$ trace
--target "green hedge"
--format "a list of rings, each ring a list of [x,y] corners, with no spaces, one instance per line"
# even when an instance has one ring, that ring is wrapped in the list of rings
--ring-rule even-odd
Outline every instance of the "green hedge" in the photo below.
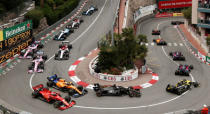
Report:
[[[28,18],[33,20],[33,23],[35,23],[35,26],[33,27],[37,28],[36,24],[38,24],[37,21],[44,17],[46,17],[48,25],[52,25],[53,24],[68,14],[75,9],[78,5],[80,1],[81,0],[47,0],[44,4],[43,8],[38,9],[37,7],[35,11],[33,10],[31,11],[26,14]],[[38,16],[37,13],[41,14],[41,16]],[[36,15],[34,16],[31,15]],[[39,5],[38,3],[37,5]]]
[[[29,11],[25,16],[26,19],[28,19],[32,20],[33,24],[33,28],[37,28],[39,25],[40,21],[44,16],[44,15],[41,9],[36,9]]]

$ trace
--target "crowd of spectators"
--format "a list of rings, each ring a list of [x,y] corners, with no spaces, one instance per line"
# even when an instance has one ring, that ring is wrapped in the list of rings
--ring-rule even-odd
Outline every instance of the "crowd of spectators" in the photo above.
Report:
[[[199,7],[208,8],[210,8],[210,0],[199,0]]]

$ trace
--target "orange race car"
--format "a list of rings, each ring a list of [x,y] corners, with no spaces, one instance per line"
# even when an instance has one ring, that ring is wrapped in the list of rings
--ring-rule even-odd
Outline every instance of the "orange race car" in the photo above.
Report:
[[[166,41],[162,40],[164,39],[159,38],[157,39],[153,39],[153,43],[154,42],[158,45],[167,45]]]
[[[48,87],[52,87],[59,90],[63,92],[68,92],[70,96],[71,96],[76,98],[84,95],[88,93],[88,91],[87,90],[82,87],[84,86],[77,86],[79,87],[73,86],[75,85],[71,82],[64,81],[66,80],[59,77],[55,74],[55,75],[48,77],[47,78],[48,80],[47,85]]]

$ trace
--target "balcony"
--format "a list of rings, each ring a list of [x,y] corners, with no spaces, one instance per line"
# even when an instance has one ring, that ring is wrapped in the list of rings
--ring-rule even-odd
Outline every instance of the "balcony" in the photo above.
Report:
[[[198,23],[197,26],[203,28],[209,28],[210,30],[210,20],[204,20],[198,19]]]
[[[198,10],[199,12],[210,13],[210,4],[206,3],[208,4],[200,3],[198,5]]]

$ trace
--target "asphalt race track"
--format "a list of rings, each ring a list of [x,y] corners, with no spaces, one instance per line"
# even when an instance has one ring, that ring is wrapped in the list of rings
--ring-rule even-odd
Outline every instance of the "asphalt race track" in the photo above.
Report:
[[[148,36],[149,44],[148,46],[149,50],[147,59],[149,67],[153,69],[153,71],[159,74],[159,82],[149,88],[143,89],[141,98],[129,98],[128,96],[120,97],[100,97],[99,99],[91,89],[88,94],[82,97],[75,99],[77,104],[72,108],[62,111],[57,110],[53,106],[31,97],[32,92],[30,83],[31,81],[32,86],[42,83],[46,85],[47,79],[45,78],[55,73],[71,81],[67,74],[69,66],[80,57],[97,47],[97,41],[110,30],[114,17],[118,1],[116,0],[90,0],[84,9],[86,9],[92,4],[97,4],[99,10],[91,16],[83,17],[84,21],[81,25],[80,28],[75,31],[74,34],[69,36],[68,40],[73,43],[73,48],[71,52],[71,58],[67,61],[55,61],[52,56],[57,52],[60,42],[56,41],[51,41],[45,45],[44,51],[48,56],[49,59],[45,65],[46,68],[44,73],[32,75],[27,73],[27,68],[30,63],[30,60],[23,60],[12,70],[5,76],[1,77],[0,84],[0,98],[12,105],[18,108],[25,110],[34,114],[70,114],[68,113],[77,114],[129,114],[160,114],[183,109],[198,109],[204,104],[210,104],[210,95],[210,87],[208,87],[208,82],[210,79],[209,75],[210,71],[208,66],[202,63],[190,53],[184,45],[180,35],[176,28],[170,24],[170,20],[183,20],[180,18],[161,18],[163,19],[152,18],[142,22],[138,29],[141,30],[139,32]],[[187,64],[195,66],[191,73],[193,78],[193,79],[201,83],[201,87],[197,88],[192,88],[192,90],[187,92],[183,95],[179,96],[165,92],[165,88],[168,83],[175,84],[183,78],[192,79],[191,77],[185,77],[175,76],[174,73],[177,68],[177,63]],[[172,45],[163,47],[151,44],[153,38],[158,37],[151,35],[151,30],[158,27],[161,31],[161,37]],[[175,63],[168,58],[169,51],[181,51],[186,58],[186,62],[179,62]],[[63,93],[63,97],[68,94]]]

